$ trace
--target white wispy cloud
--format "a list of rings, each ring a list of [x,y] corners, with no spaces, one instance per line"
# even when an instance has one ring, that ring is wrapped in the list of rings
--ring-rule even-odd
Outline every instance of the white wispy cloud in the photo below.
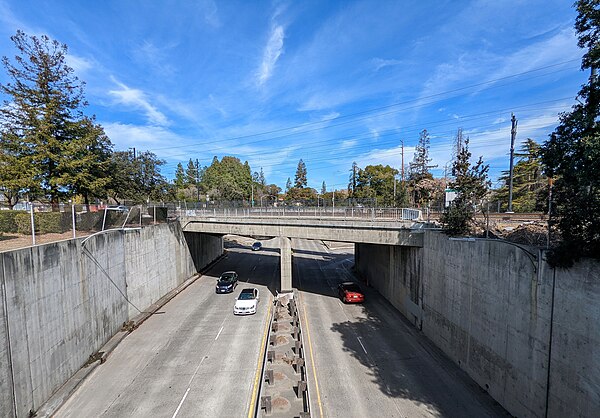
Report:
[[[349,140],[344,140],[339,146],[340,149],[343,150],[351,148],[358,144],[358,140],[356,139],[351,139]]]
[[[152,71],[164,77],[169,78],[174,76],[176,72],[175,68],[172,64],[172,58],[170,55],[170,51],[178,45],[175,43],[164,43],[158,46],[149,40],[145,39],[132,52],[133,56],[145,66],[150,67]]]
[[[77,56],[71,53],[66,56],[66,61],[69,66],[74,69],[75,73],[79,76],[85,73],[93,67],[92,61],[84,57]]]
[[[30,35],[39,35],[38,31],[36,31],[20,19],[16,17],[12,10],[6,1],[0,1],[0,20],[5,28],[9,30],[14,33],[17,29],[21,29],[26,33]]]
[[[341,113],[337,112],[330,112],[330,113],[323,115],[321,118],[322,121],[326,121],[335,119],[339,117]]]
[[[218,28],[222,26],[222,24],[219,18],[217,6],[213,0],[204,0],[199,3],[200,10],[203,12],[205,22],[209,24],[212,28]]]
[[[268,79],[272,76],[274,68],[279,58],[283,52],[285,34],[283,26],[279,25],[274,25],[271,30],[269,39],[263,53],[263,56],[258,73],[258,85],[261,86],[265,84]]]
[[[175,133],[163,127],[157,126],[150,126],[127,124],[112,122],[102,122],[105,131],[108,136],[117,149],[123,150],[134,146],[140,150],[147,149],[162,148],[160,154],[162,158],[166,158],[174,154],[180,153],[182,151],[175,148],[171,150],[167,149],[168,146],[174,146],[185,143],[186,139]]]
[[[581,58],[581,51],[577,46],[573,30],[569,28],[562,30],[550,37],[528,45],[505,55],[495,54],[488,51],[470,51],[462,54],[454,61],[441,63],[436,68],[433,75],[424,82],[424,86],[419,96],[418,105],[423,105],[432,100],[431,96],[453,89],[474,81],[481,86],[468,90],[469,94],[475,94],[497,83],[504,83],[508,81],[502,79],[509,76],[522,73],[558,63]],[[530,75],[524,75],[524,77],[532,77],[544,74],[543,70]],[[547,69],[548,73],[557,69]],[[464,92],[456,92],[461,96]]]
[[[505,126],[494,129],[482,131],[475,130],[469,131],[465,131],[465,135],[470,137],[470,149],[474,157],[483,155],[485,160],[490,160],[501,157],[506,156],[510,147],[510,123]],[[557,114],[542,114],[525,119],[519,120],[517,129],[516,148],[527,138],[531,138],[540,143],[546,140],[548,134],[552,128],[558,124],[558,118]]]
[[[579,60],[582,55],[581,49],[577,46],[575,32],[570,28],[566,28],[551,37],[529,45],[514,52],[506,57],[500,57],[498,64],[489,76],[489,80],[499,79],[513,74],[525,72],[533,69],[571,60]],[[544,71],[534,73],[538,75],[544,73]],[[554,71],[552,68],[547,71]],[[576,66],[577,62],[572,64]]]
[[[358,156],[354,159],[359,166],[363,168],[368,165],[375,165],[379,164],[386,165],[399,169],[402,165],[402,146],[399,145],[394,147],[381,149],[374,149],[364,154]],[[414,147],[410,147],[404,146],[404,163],[406,168],[414,153]]]
[[[109,94],[115,98],[117,103],[132,107],[132,108],[144,111],[149,122],[155,125],[168,125],[169,122],[166,116],[150,103],[146,93],[141,90],[128,87],[128,86],[113,79],[114,82],[118,85],[119,89],[109,91]]]
[[[371,63],[374,67],[374,71],[378,71],[385,67],[397,66],[403,63],[403,61],[395,59],[389,59],[375,58],[371,60]]]

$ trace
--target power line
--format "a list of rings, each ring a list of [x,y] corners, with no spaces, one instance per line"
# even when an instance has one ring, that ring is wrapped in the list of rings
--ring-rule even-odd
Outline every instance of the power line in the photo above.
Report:
[[[580,60],[574,59],[550,65],[536,68],[534,69],[474,84],[467,86],[412,99],[353,113],[319,121],[309,122],[292,126],[240,136],[220,139],[220,142],[244,139],[293,130],[297,130],[306,127],[325,124],[337,120],[351,118],[399,106],[466,90],[486,85],[491,85],[500,81],[533,73],[573,62]],[[376,114],[336,124],[329,125],[306,131],[301,131],[295,132],[289,135],[298,135],[317,130],[327,129],[344,125],[369,118],[384,116],[413,108],[409,107],[380,114]],[[163,147],[150,149],[156,151],[168,149],[181,148],[211,144],[215,139],[212,140],[178,146]],[[437,100],[420,104],[415,107],[420,107],[438,102]],[[541,75],[547,75],[566,70],[563,69]],[[507,84],[503,84],[495,87],[500,87]]]
[[[449,125],[460,125],[465,128],[464,123],[503,113],[511,110],[522,109],[533,107],[537,110],[562,109],[564,106],[556,106],[540,107],[540,105],[546,104],[569,99],[570,98],[561,98],[552,100],[518,106],[464,116],[459,119],[444,120],[433,121],[410,125],[400,128],[394,128],[380,132],[377,137],[385,137],[393,135],[401,135],[405,137],[412,133],[418,133],[423,125],[428,128]],[[372,133],[369,132],[358,135],[346,136],[339,138],[330,138],[318,141],[313,141],[308,145],[302,145],[302,150],[312,149],[331,148],[332,142],[337,141],[367,139],[372,137]],[[251,157],[258,155],[262,156],[269,155],[277,155],[276,152],[266,153],[263,151],[259,151],[242,154],[230,153],[228,155],[237,156]],[[191,151],[184,154],[180,154],[170,155],[169,158],[175,158],[179,156],[189,156]],[[162,167],[174,167],[179,163],[168,163]],[[226,149],[227,148],[219,147],[214,149],[209,149],[210,152]],[[387,145],[390,141],[386,142],[381,142],[377,145]],[[362,147],[354,147],[352,149],[361,149]],[[491,127],[495,125],[487,125],[483,127]],[[371,143],[364,146],[372,147]],[[205,160],[212,160],[212,157]],[[475,127],[481,129],[482,126]],[[475,129],[470,127],[466,129]],[[410,128],[416,128],[412,131]],[[395,141],[394,137],[391,141]],[[322,146],[317,144],[325,144]]]

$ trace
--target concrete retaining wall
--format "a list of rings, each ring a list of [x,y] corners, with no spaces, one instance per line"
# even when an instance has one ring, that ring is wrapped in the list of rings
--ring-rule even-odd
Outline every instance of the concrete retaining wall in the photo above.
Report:
[[[600,417],[600,263],[586,260],[567,270],[558,270],[555,277],[556,285],[555,289],[551,357],[549,397],[549,417]]]
[[[451,240],[441,233],[426,231],[423,248],[393,247],[356,244],[356,267],[363,277],[430,338],[439,347],[512,414],[521,417],[544,417],[549,387],[549,417],[571,416],[592,417],[600,408],[600,349],[600,310],[597,303],[600,290],[600,263],[587,261],[570,270],[552,270],[544,261],[538,262],[540,254],[500,241],[469,241]],[[552,310],[553,283],[556,301]]]
[[[206,265],[222,253],[222,239],[218,237],[204,237],[198,234],[185,238],[178,223],[172,223],[131,231],[113,231],[92,237],[83,243],[82,239],[64,241],[8,252],[0,253],[0,366],[0,417],[24,417],[38,408],[102,346],[126,321],[140,313],[131,304],[142,310],[195,273],[197,265]],[[188,242],[193,242],[196,248],[195,254],[188,250]],[[212,247],[200,251],[202,245]]]

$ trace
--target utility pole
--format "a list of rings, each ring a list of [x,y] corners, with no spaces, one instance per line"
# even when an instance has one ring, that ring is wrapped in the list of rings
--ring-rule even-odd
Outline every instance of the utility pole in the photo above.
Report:
[[[352,188],[352,197],[354,197],[354,195],[356,187],[356,169],[357,167],[354,163],[353,165],[353,171]]]
[[[548,196],[548,218],[547,222],[548,224],[547,239],[547,243],[546,248],[550,248],[551,228],[550,222],[551,218],[552,200],[552,196],[553,178],[549,177],[548,178],[549,193]]]
[[[404,142],[402,138],[401,140],[401,180],[403,184],[404,182]]]
[[[511,132],[511,142],[510,151],[509,186],[509,196],[508,209],[507,213],[513,213],[512,207],[513,185],[513,172],[514,146],[516,137],[517,129],[517,120],[514,114],[511,114],[511,125],[512,123]]]
[[[199,181],[199,162],[197,158],[195,162],[196,174],[196,179],[197,197],[197,202],[201,201],[200,200]]]

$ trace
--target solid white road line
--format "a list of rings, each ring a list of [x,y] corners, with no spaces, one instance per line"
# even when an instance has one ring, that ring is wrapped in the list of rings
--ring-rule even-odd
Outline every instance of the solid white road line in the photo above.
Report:
[[[368,355],[367,351],[364,346],[361,340],[361,337],[357,337],[358,340],[362,348],[365,353],[366,354]]]
[[[219,331],[216,337],[215,338],[215,342],[219,337],[220,335],[223,330],[224,326],[222,326]]]
[[[172,417],[173,418],[175,418],[177,415],[185,400],[190,390],[189,386],[179,404]]]
[[[199,369],[203,362],[207,357],[203,357],[202,359],[196,368],[193,374],[188,383],[188,386],[185,393],[182,398],[178,405],[178,406],[173,415],[172,418],[175,418],[179,412],[185,400],[186,399],[191,388],[191,384]]]

